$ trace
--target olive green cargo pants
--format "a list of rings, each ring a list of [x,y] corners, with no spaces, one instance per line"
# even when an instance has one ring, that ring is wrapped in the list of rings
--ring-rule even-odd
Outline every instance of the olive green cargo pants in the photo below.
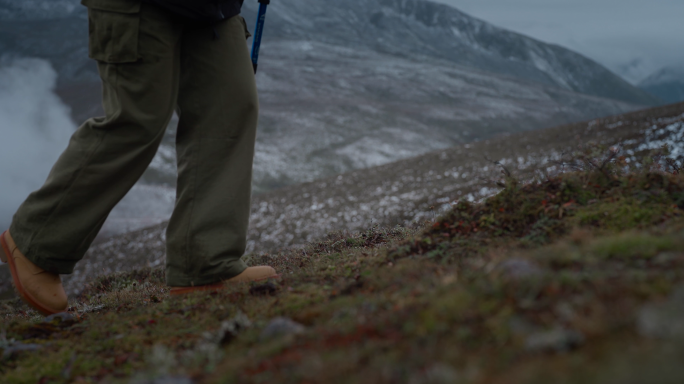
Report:
[[[46,270],[61,274],[71,274],[75,264],[82,259],[110,212],[142,175],[154,157],[174,110],[178,111],[180,119],[177,134],[178,175],[176,204],[167,231],[167,284],[180,287],[214,283],[240,274],[247,267],[240,259],[244,252],[250,207],[251,183],[258,109],[255,79],[246,43],[247,29],[240,15],[214,26],[193,25],[157,7],[130,0],[82,0],[89,9],[90,56],[97,60],[103,87],[103,103],[106,117],[89,119],[75,132],[67,148],[54,166],[44,186],[29,196],[15,215],[10,230],[19,248],[32,262]]]

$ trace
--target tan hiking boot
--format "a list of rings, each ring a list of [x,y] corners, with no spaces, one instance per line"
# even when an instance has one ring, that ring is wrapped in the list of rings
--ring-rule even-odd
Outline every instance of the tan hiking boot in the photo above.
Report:
[[[172,287],[170,293],[172,295],[178,295],[191,293],[195,292],[206,291],[216,292],[226,287],[226,284],[235,283],[239,283],[260,281],[278,277],[275,269],[269,266],[258,266],[254,267],[249,267],[239,275],[223,282],[207,285],[192,287]]]
[[[23,300],[32,307],[46,316],[66,311],[68,306],[67,301],[67,296],[64,289],[59,275],[48,272],[37,266],[30,261],[20,252],[10,234],[8,230],[0,236],[0,259],[9,265],[14,285],[18,293]]]

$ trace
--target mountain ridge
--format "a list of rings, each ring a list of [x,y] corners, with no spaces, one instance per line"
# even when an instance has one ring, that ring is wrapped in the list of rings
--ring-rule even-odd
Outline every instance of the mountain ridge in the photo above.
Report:
[[[298,0],[285,4],[277,2],[272,3],[265,35],[266,39],[301,39],[346,46],[352,44],[399,56],[418,54],[447,60],[458,64],[539,83],[558,86],[568,90],[645,105],[656,105],[659,101],[634,87],[594,61],[558,45],[545,43],[523,35],[494,26],[446,5],[423,0],[350,0],[343,3],[319,3],[314,0]],[[96,73],[94,65],[85,64],[84,48],[87,44],[86,13],[77,0],[48,1],[34,0],[17,4],[10,0],[1,0],[0,5],[0,19],[6,22],[21,21],[29,27],[22,29],[20,25],[12,25],[8,28],[0,28],[0,46],[2,51],[49,59],[57,66],[61,77],[72,83],[86,78],[92,81]],[[31,38],[30,29],[36,29],[30,22],[41,22],[44,29],[69,34],[69,39],[57,33],[60,43],[55,48]],[[69,61],[83,63],[76,65],[78,70],[67,70],[60,65],[53,51],[72,51]],[[254,19],[257,6],[256,2],[246,2],[242,13],[251,23]],[[11,45],[3,35],[14,38],[17,42]],[[20,30],[15,34],[10,33],[12,28]],[[329,14],[336,14],[338,18],[331,18]]]
[[[652,74],[638,84],[638,87],[650,93],[655,95],[669,103],[675,103],[684,101],[684,65],[666,67]]]
[[[549,85],[555,85],[568,90],[640,104],[655,105],[660,101],[638,90],[599,64],[581,55],[556,45],[548,44],[520,34],[502,29],[468,15],[450,6],[422,0],[352,0],[341,3],[328,3],[322,5],[314,0],[301,0],[288,4],[273,3],[265,37],[292,37],[329,42],[349,42],[390,54],[401,55],[410,52],[443,59],[462,65]],[[246,2],[243,14],[251,21],[256,10],[256,4]],[[356,23],[330,21],[330,13],[336,14],[338,19],[351,20]],[[317,32],[332,26],[336,27],[323,34]],[[299,28],[291,28],[295,22]]]

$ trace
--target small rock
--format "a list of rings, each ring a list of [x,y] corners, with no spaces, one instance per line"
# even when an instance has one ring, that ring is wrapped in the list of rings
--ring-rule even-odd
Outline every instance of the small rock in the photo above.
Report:
[[[152,378],[144,378],[142,377],[134,378],[129,382],[132,384],[193,384],[193,380],[187,377],[179,376],[163,375],[158,377]]]
[[[378,307],[376,303],[366,301],[361,304],[361,311],[365,313],[374,313],[377,311]]]
[[[568,330],[559,327],[551,330],[533,333],[527,337],[525,345],[528,352],[565,352],[576,348],[584,343],[584,337],[580,332],[573,330]]]
[[[19,353],[24,352],[31,352],[36,351],[42,348],[42,346],[38,344],[32,344],[14,343],[14,344],[4,349],[2,357],[3,360],[9,359]]]
[[[682,253],[672,252],[663,252],[654,257],[653,261],[655,264],[662,265],[666,265],[681,259],[684,255],[680,254]]]
[[[364,287],[364,280],[358,280],[346,286],[345,288],[341,290],[339,294],[344,296],[345,295],[351,295],[355,292]]]
[[[562,320],[566,322],[571,322],[576,316],[575,311],[570,303],[566,302],[560,302],[555,306],[554,311],[558,317]]]
[[[18,297],[15,292],[12,286],[12,277],[9,268],[8,264],[0,263],[0,301],[10,300],[14,299]]]
[[[409,384],[452,384],[459,381],[461,375],[452,367],[444,364],[439,363],[430,367],[423,372],[414,376],[409,380]]]
[[[51,315],[50,315],[44,318],[43,323],[51,323],[57,319],[59,319],[59,322],[63,322],[72,321],[76,320],[76,318],[73,314],[66,312],[61,312],[63,313],[59,313]]]
[[[274,295],[277,291],[277,286],[271,282],[266,282],[268,283],[253,286],[250,288],[249,293],[254,296],[265,296]]]
[[[342,308],[338,310],[333,313],[332,319],[337,320],[341,320],[355,317],[358,313],[357,309],[353,307],[349,307],[347,308]]]
[[[637,320],[637,327],[639,332],[642,336],[667,339],[668,338],[684,338],[684,286],[680,286],[674,290],[670,296],[665,302],[645,305],[640,311]]]
[[[525,319],[521,317],[517,316],[513,316],[508,322],[508,326],[512,334],[518,336],[527,336],[534,333],[539,331],[539,327],[531,323]]]
[[[83,304],[81,309],[78,311],[81,313],[86,313],[97,312],[107,307],[105,306],[107,305],[101,304],[103,305],[89,306],[87,304]]]
[[[544,274],[544,270],[530,261],[524,259],[512,258],[503,261],[498,264],[495,269],[505,277],[515,280],[518,280],[541,276]]]
[[[151,383],[152,384],[193,384],[193,382],[190,378],[186,377],[178,376],[165,376],[154,379]]]
[[[222,322],[221,327],[218,332],[217,340],[220,345],[224,345],[229,343],[236,338],[238,334],[244,330],[252,326],[252,322],[250,320],[243,312],[239,312],[237,315],[229,320]]]
[[[290,319],[282,317],[278,317],[271,320],[261,333],[261,338],[266,339],[279,337],[287,335],[291,335],[303,333],[306,329],[306,327]]]

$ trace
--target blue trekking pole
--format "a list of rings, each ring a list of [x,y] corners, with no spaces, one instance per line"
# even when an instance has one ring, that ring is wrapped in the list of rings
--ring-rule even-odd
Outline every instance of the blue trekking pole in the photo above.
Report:
[[[265,22],[266,12],[267,8],[270,3],[270,0],[259,0],[260,5],[259,8],[253,43],[251,58],[253,65],[255,75],[257,71],[259,53]]]

